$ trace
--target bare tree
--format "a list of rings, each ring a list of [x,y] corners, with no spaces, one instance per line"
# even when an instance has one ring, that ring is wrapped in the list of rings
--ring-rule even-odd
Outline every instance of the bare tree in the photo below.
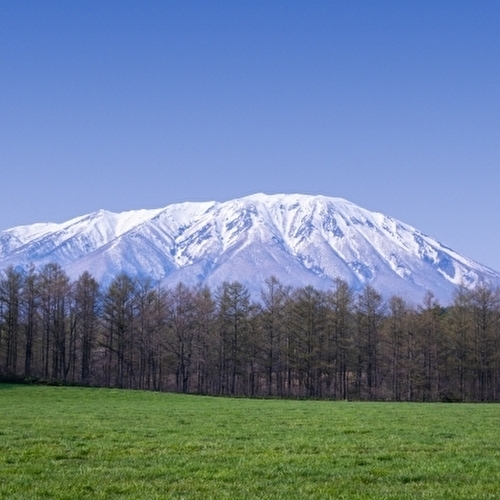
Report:
[[[42,349],[43,377],[54,380],[66,380],[70,368],[68,356],[68,341],[70,298],[70,279],[59,264],[49,263],[42,268],[40,275],[40,291],[41,299],[40,303],[43,325],[43,344]]]
[[[275,392],[279,395],[283,395],[284,391],[283,360],[284,346],[283,346],[285,322],[285,311],[286,303],[290,293],[290,288],[283,285],[276,277],[273,276],[265,281],[266,287],[262,292],[261,296],[262,300],[262,310],[260,314],[262,331],[260,351],[263,353],[263,363],[265,370],[267,385],[267,395],[272,396]]]
[[[300,392],[304,391],[307,396],[314,397],[321,396],[323,387],[323,376],[326,370],[324,353],[326,352],[326,327],[327,317],[325,305],[325,295],[311,286],[307,286],[296,290],[291,296],[288,311],[289,318],[288,327],[291,335],[290,339],[289,360],[291,369],[295,372]]]
[[[381,345],[384,368],[387,374],[385,387],[387,388],[386,398],[398,401],[411,399],[414,392],[415,380],[415,337],[414,318],[415,312],[401,296],[392,296],[388,302],[388,314],[383,324]]]
[[[78,352],[79,365],[79,379],[80,383],[86,384],[90,382],[93,356],[97,346],[99,324],[100,304],[100,295],[99,284],[88,272],[84,272],[74,284],[74,306],[75,328],[78,344],[75,348]],[[75,352],[74,361],[76,371],[77,356]]]
[[[250,307],[250,296],[248,291],[240,282],[224,282],[217,290],[216,297],[218,324],[220,335],[219,367],[221,383],[220,389],[222,394],[236,394],[237,384],[237,379],[242,373],[243,356],[244,352],[245,338],[248,333],[248,315]]]
[[[103,320],[104,324],[103,345],[106,351],[105,378],[107,386],[115,385],[119,387],[133,387],[133,347],[134,343],[133,334],[135,324],[135,297],[136,285],[135,281],[125,274],[120,274],[112,281],[103,297]]]
[[[345,281],[338,279],[335,283],[335,289],[327,294],[328,314],[328,339],[329,337],[328,359],[327,363],[330,371],[330,376],[333,380],[333,398],[347,399],[349,396],[349,376],[353,362],[354,336],[354,330],[355,326],[353,310],[354,306],[354,301],[353,292]]]
[[[216,371],[218,348],[217,350],[218,338],[216,324],[216,305],[211,292],[207,286],[199,287],[194,291],[195,309],[195,336],[196,353],[195,357],[197,393],[203,393],[216,392],[217,376]]]
[[[23,326],[25,334],[24,357],[24,376],[30,378],[33,374],[34,363],[36,369],[36,350],[38,333],[40,330],[40,313],[39,309],[40,299],[40,279],[39,274],[35,271],[34,267],[30,267],[24,279],[24,286],[22,292],[22,304],[21,311]],[[40,375],[39,370],[35,374]]]
[[[494,385],[496,368],[498,365],[498,355],[495,348],[498,347],[498,335],[500,332],[499,313],[500,303],[500,294],[498,290],[494,290],[482,285],[470,292],[470,300],[473,329],[473,368],[474,372],[476,400],[483,401],[491,400],[498,391]]]
[[[4,371],[17,376],[17,368],[18,346],[20,342],[20,306],[23,281],[22,275],[11,266],[2,272],[0,280],[0,348],[4,343],[5,353]]]
[[[359,296],[356,307],[357,321],[357,358],[356,381],[357,392],[359,397],[365,397],[362,393],[362,387],[366,387],[366,397],[373,399],[377,399],[377,390],[379,378],[378,361],[379,336],[381,324],[383,317],[383,303],[381,295],[372,287],[368,284]]]
[[[176,363],[176,381],[177,391],[185,393],[189,392],[189,387],[192,371],[193,356],[195,352],[196,330],[196,301],[193,291],[180,282],[175,288],[168,293],[167,298],[167,327],[164,338],[164,341],[167,348],[173,355]]]

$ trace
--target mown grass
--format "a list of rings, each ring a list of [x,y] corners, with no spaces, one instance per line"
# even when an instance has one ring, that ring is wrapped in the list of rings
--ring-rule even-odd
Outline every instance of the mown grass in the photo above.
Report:
[[[414,498],[449,499],[500,498],[500,405],[359,403],[311,401],[228,399],[118,390],[10,385],[0,385],[0,498],[17,499],[139,498],[232,499],[410,499]]]

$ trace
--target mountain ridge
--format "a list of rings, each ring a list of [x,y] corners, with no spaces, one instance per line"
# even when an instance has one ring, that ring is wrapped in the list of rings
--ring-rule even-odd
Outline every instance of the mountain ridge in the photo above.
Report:
[[[101,210],[60,223],[40,223],[16,227],[0,232],[0,269],[10,265],[26,268],[31,262],[38,266],[51,262],[57,262],[75,279],[86,269],[105,285],[120,271],[135,276],[148,276],[154,281],[168,286],[181,280],[190,286],[201,282],[214,287],[224,281],[241,281],[257,297],[266,277],[274,275],[284,283],[294,286],[312,285],[321,289],[329,289],[337,278],[345,279],[356,291],[370,284],[385,296],[399,294],[417,303],[429,289],[443,302],[449,302],[457,285],[475,286],[480,283],[500,286],[500,273],[463,256],[409,225],[382,213],[369,211],[342,198],[296,194],[267,195],[259,193],[223,202],[187,202],[169,205],[163,208],[134,210],[118,213]]]

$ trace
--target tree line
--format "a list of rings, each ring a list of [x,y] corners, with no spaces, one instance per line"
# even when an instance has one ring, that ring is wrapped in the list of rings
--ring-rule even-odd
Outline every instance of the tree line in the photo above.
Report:
[[[500,401],[500,290],[482,286],[472,289],[458,287],[451,305],[444,309],[430,292],[417,307],[396,295],[386,301],[370,285],[357,294],[341,279],[330,291],[321,291],[312,287],[290,288],[272,276],[264,282],[259,303],[252,301],[248,290],[239,282],[225,282],[213,290],[203,286],[189,287],[181,283],[171,288],[156,286],[146,279],[134,279],[121,273],[104,289],[87,271],[73,282],[58,264],[48,264],[39,270],[32,268],[25,272],[10,268],[0,272],[0,376],[5,380],[19,380],[204,394],[280,397],[301,397],[364,400],[423,401]]]

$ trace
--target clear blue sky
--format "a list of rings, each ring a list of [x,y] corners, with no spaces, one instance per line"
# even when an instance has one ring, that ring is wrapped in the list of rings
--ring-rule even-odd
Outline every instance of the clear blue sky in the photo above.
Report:
[[[386,213],[412,225],[471,258],[500,271],[500,1],[355,1],[232,0],[222,1],[1,0],[0,9],[0,229],[36,222],[58,222],[102,208],[117,211],[141,208],[155,208],[182,201],[226,200],[257,192],[321,194],[346,198],[368,209]]]

